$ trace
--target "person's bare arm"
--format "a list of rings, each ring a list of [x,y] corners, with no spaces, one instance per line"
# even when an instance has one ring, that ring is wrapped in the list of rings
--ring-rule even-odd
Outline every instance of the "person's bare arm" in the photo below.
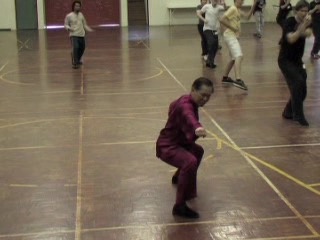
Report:
[[[283,5],[279,7],[282,9],[283,9],[287,8],[291,1],[292,0],[286,0],[286,3]]]
[[[196,12],[199,19],[203,21],[204,22],[206,22],[205,18],[201,15],[204,13],[200,10],[197,10]]]

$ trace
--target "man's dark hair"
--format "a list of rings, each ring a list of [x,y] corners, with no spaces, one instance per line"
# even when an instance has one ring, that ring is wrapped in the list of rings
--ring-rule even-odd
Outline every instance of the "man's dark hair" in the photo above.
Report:
[[[77,1],[73,1],[72,6],[72,11],[74,11],[74,8],[77,3],[81,5],[79,6],[82,6],[82,4],[80,0],[75,0]]]
[[[308,8],[309,10],[309,3],[308,2],[304,0],[300,0],[300,2],[299,0],[295,6],[295,11],[298,11],[303,8]]]
[[[214,91],[214,89],[212,81],[209,79],[204,77],[200,77],[198,78],[194,81],[192,85],[192,89],[196,90],[200,90],[200,88],[204,85],[205,85],[212,88],[212,94]]]

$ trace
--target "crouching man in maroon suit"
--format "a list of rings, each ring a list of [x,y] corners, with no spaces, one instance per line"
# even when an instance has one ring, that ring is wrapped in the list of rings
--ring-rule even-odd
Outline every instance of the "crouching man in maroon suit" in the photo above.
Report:
[[[198,108],[204,106],[209,100],[214,91],[213,84],[209,79],[202,77],[197,79],[193,82],[191,92],[188,94],[182,96],[170,104],[167,123],[161,131],[156,144],[156,154],[158,158],[178,169],[172,178],[172,183],[177,185],[176,201],[171,214],[189,218],[198,218],[199,214],[187,206],[186,201],[195,198],[197,195],[196,181],[197,174],[197,170],[200,164],[204,151],[202,147],[194,142],[200,137],[206,137],[206,131],[199,122]]]

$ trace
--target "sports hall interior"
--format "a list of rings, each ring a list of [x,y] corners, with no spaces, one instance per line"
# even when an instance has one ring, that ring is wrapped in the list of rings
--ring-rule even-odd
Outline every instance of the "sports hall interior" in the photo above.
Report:
[[[142,3],[135,0],[83,0],[82,12],[95,32],[86,33],[86,48],[80,69],[72,69],[70,54],[71,48],[67,30],[62,28],[64,17],[71,9],[72,0],[1,0],[0,9],[0,211],[0,240],[262,240],[320,240],[320,62],[309,57],[314,37],[307,38],[303,60],[306,66],[308,93],[304,105],[305,114],[310,126],[304,127],[293,121],[281,118],[282,111],[290,96],[288,88],[277,63],[281,30],[275,22],[278,0],[266,1],[264,34],[260,39],[253,37],[255,26],[254,19],[243,21],[240,42],[244,54],[242,77],[248,87],[248,92],[232,86],[224,86],[221,82],[224,67],[230,59],[224,42],[216,57],[216,69],[207,68],[202,58],[195,9],[199,2],[194,0],[149,0]],[[209,102],[199,110],[200,120],[209,135],[197,141],[205,151],[198,173],[198,198],[187,203],[199,212],[201,218],[193,220],[173,216],[171,211],[175,200],[176,187],[170,183],[175,169],[158,159],[155,154],[155,142],[167,119],[169,104],[181,95],[189,93],[193,80],[203,76],[214,82],[214,93]],[[36,26],[30,29],[24,26],[24,15],[31,3],[35,8]],[[244,12],[248,10],[252,0],[245,0]]]

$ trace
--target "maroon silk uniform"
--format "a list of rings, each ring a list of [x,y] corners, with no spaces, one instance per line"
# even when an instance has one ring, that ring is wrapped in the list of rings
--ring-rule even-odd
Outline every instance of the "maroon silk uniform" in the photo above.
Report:
[[[170,104],[167,123],[164,129],[162,129],[158,138],[156,145],[156,154],[158,158],[171,165],[178,168],[178,182],[176,202],[178,204],[184,203],[184,202],[197,196],[196,183],[197,170],[204,152],[202,147],[195,143],[197,137],[194,132],[198,128],[203,126],[199,123],[198,108],[197,104],[192,99],[191,94],[187,95],[184,95]]]

